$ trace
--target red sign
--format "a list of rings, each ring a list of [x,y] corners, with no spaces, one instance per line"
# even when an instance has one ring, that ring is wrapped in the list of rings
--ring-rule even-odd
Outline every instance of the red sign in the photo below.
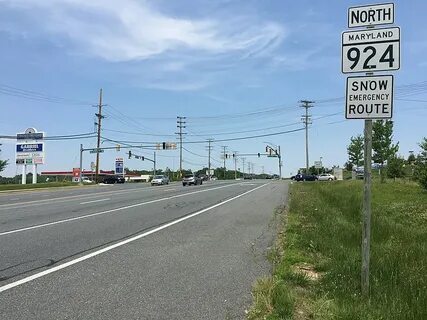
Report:
[[[73,177],[78,177],[76,178],[80,177],[80,168],[73,168]]]

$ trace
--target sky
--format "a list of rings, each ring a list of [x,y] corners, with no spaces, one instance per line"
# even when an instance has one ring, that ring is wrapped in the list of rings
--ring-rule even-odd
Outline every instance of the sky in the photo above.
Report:
[[[103,146],[115,146],[108,139],[136,145],[151,145],[162,142],[177,142],[176,116],[186,116],[183,158],[185,169],[200,169],[208,164],[207,139],[213,138],[212,167],[223,167],[222,146],[227,146],[228,153],[265,153],[265,144],[280,145],[283,163],[283,176],[294,174],[305,165],[305,133],[302,129],[300,100],[315,101],[309,111],[313,120],[309,130],[309,156],[311,165],[322,158],[324,166],[343,165],[347,160],[346,148],[351,137],[363,133],[363,120],[345,120],[344,101],[346,76],[341,73],[341,33],[347,29],[347,7],[372,3],[367,1],[209,0],[121,0],[0,0],[0,56],[2,68],[0,75],[0,135],[14,135],[32,126],[48,136],[69,135],[94,132],[94,115],[97,111],[99,88],[103,89]],[[396,4],[395,25],[401,27],[401,69],[395,72],[394,140],[399,142],[399,154],[407,158],[409,150],[418,151],[418,144],[427,133],[425,122],[427,115],[427,20],[425,16],[427,1],[399,0]],[[79,165],[79,147],[81,143],[87,148],[96,147],[96,138],[45,142],[46,161],[38,171],[71,170]],[[151,170],[152,162],[127,158],[126,149],[105,151],[101,157],[101,170],[112,170],[116,157],[125,157],[125,168]],[[1,150],[0,158],[11,160],[2,176],[14,176],[22,171],[15,164],[15,140],[0,138]],[[246,164],[252,161],[255,173],[278,173],[278,162],[276,158],[246,156]],[[157,168],[179,169],[179,150],[157,151]],[[85,152],[83,166],[87,170],[96,156]],[[153,157],[153,149],[132,149],[135,154]],[[234,163],[227,158],[226,167],[234,170]],[[245,137],[275,134],[251,139]],[[241,159],[237,167],[243,169]],[[222,141],[236,138],[246,139]]]

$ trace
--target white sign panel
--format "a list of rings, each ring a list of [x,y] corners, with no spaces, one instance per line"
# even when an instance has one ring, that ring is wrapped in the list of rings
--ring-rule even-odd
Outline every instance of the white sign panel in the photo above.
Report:
[[[314,161],[314,165],[316,169],[321,169],[322,167],[322,162],[320,161]]]
[[[368,72],[387,71],[400,69],[400,27],[376,29],[342,32],[342,73]]]
[[[385,4],[379,4],[362,6],[354,7],[350,7],[348,11],[348,28],[358,27],[371,26],[383,24],[394,24],[394,3],[387,3]]]
[[[382,76],[372,76],[350,77],[347,78],[346,96],[346,119],[388,119],[392,118],[393,94],[393,75],[384,75]]]

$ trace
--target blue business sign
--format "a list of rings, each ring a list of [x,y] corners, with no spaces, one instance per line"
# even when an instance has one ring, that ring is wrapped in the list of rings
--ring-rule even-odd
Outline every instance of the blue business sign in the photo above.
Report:
[[[123,175],[124,173],[124,165],[123,158],[117,158],[115,162],[115,174],[120,175],[118,174]]]
[[[35,144],[17,144],[16,147],[16,152],[19,153],[39,152],[43,152],[43,144],[41,143],[37,143]]]

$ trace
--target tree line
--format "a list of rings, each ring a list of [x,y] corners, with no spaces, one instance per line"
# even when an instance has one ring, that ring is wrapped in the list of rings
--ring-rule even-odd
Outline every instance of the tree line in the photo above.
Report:
[[[406,159],[398,154],[399,148],[399,142],[393,143],[393,120],[378,120],[373,122],[372,143],[372,148],[373,152],[372,159],[374,163],[378,164],[381,182],[384,182],[386,177],[395,179],[404,177],[409,174],[407,169],[409,166],[411,177],[419,182],[423,187],[427,189],[427,137],[424,137],[418,145],[421,148],[417,154],[411,153]],[[345,167],[350,170],[363,165],[364,153],[364,139],[361,134],[350,138],[350,142],[347,148],[348,160]]]

